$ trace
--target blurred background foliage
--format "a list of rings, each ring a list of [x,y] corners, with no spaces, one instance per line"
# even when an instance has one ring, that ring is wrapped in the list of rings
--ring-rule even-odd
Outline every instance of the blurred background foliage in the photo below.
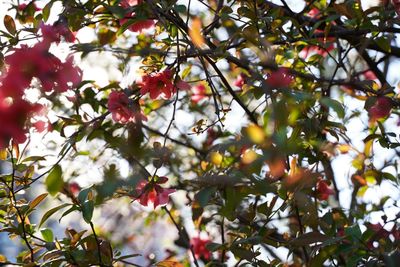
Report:
[[[0,32],[0,41],[3,85],[8,72],[7,58],[23,45],[30,47],[45,38],[43,25],[62,26],[58,42],[53,42],[48,50],[62,60],[73,54],[75,63],[83,72],[82,81],[65,92],[41,90],[44,85],[34,79],[25,92],[25,99],[46,106],[46,129],[39,134],[33,117],[24,121],[29,138],[22,144],[12,141],[1,150],[0,203],[0,263],[27,266],[319,266],[396,266],[399,261],[399,175],[398,171],[399,121],[398,75],[400,51],[396,35],[400,32],[397,1],[267,1],[261,0],[239,1],[185,1],[51,0],[1,4],[7,9]]]

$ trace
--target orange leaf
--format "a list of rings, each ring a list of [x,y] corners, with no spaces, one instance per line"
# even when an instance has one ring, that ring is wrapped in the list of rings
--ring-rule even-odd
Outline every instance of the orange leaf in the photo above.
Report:
[[[202,27],[202,23],[200,18],[196,17],[197,18],[193,19],[191,27],[189,31],[189,35],[193,42],[195,46],[200,47],[205,43],[204,38],[201,32]]]
[[[184,267],[184,265],[176,261],[169,260],[166,260],[156,263],[156,266],[159,267]]]

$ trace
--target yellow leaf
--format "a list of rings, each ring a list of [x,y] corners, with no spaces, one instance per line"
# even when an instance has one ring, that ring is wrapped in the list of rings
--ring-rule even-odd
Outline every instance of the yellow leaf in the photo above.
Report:
[[[286,167],[286,163],[284,159],[282,158],[277,158],[267,162],[267,163],[269,167],[269,173],[273,178],[277,178],[283,176],[285,173]]]
[[[207,168],[209,163],[205,161],[201,161],[200,166],[201,164],[201,169],[204,171],[206,171]]]
[[[359,189],[357,193],[357,197],[363,197],[368,189],[368,186],[366,185],[364,186],[363,186]]]
[[[247,127],[246,131],[251,141],[255,143],[256,144],[261,144],[264,142],[265,136],[263,129],[258,126],[253,124],[248,127]]]
[[[210,160],[213,164],[217,166],[221,165],[223,158],[223,156],[218,152],[212,152],[210,155]]]
[[[17,144],[14,142],[12,142],[13,150],[14,154],[15,152],[15,156],[18,160],[20,153],[19,148],[18,144]]]
[[[349,152],[351,148],[352,147],[347,144],[340,144],[336,146],[339,151],[341,154],[345,154]]]
[[[373,144],[374,140],[372,139],[370,140],[369,140],[365,143],[364,152],[365,156],[367,157],[371,156],[372,148],[373,148]]]
[[[184,265],[176,261],[169,260],[166,260],[156,263],[156,266],[159,267],[184,267]]]
[[[295,174],[298,170],[299,169],[297,165],[297,157],[293,157],[291,161],[290,162],[290,169],[289,174],[290,176]]]
[[[0,149],[0,160],[6,160],[7,158],[7,150],[5,149]]]
[[[44,193],[40,195],[33,200],[31,202],[29,205],[30,209],[34,209],[37,206],[47,197],[48,193]]]
[[[246,150],[243,155],[241,160],[243,164],[250,164],[258,158],[258,154],[253,150],[249,149],[250,150]]]
[[[4,263],[7,262],[7,258],[3,255],[0,254],[0,263]]]
[[[202,27],[202,23],[200,18],[196,17],[197,18],[193,19],[191,27],[189,30],[189,35],[192,40],[194,45],[198,47],[200,47],[205,43],[204,38],[201,32]]]

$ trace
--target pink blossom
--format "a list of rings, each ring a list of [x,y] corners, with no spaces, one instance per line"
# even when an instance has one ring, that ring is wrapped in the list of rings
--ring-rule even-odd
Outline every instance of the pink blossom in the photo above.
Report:
[[[307,14],[308,17],[314,18],[318,18],[320,14],[320,10],[314,7],[314,8],[311,9]]]
[[[383,96],[381,96],[376,99],[376,101],[373,106],[368,109],[368,113],[371,121],[374,121],[385,118],[390,115],[391,110],[393,106],[392,100],[390,98]]]
[[[67,26],[61,23],[60,23],[53,25],[47,25],[43,23],[40,25],[40,29],[42,33],[44,43],[50,44],[51,43],[56,42],[54,43],[59,43],[63,37],[64,41],[70,42],[74,42],[76,38],[75,37],[76,33],[71,32]]]
[[[39,121],[34,122],[32,125],[37,132],[41,133],[45,131],[47,128],[48,130],[48,124],[47,122],[42,120],[37,120]]]
[[[202,258],[206,260],[210,260],[211,256],[211,252],[206,248],[206,245],[211,242],[208,238],[194,237],[193,237],[190,242],[191,245],[196,258]]]
[[[7,147],[11,138],[16,143],[21,143],[25,142],[27,133],[26,124],[28,120],[33,114],[41,109],[41,105],[37,104],[33,104],[21,99],[0,98],[0,147],[2,148]]]
[[[129,106],[129,100],[128,96],[124,93],[122,92],[114,91],[110,93],[108,101],[108,109],[112,114],[112,116],[113,120],[122,124],[125,124],[129,122],[134,120],[134,112]]]
[[[176,87],[177,88],[181,90],[190,90],[191,88],[191,86],[189,85],[190,84],[182,80],[179,80],[178,82],[177,80]]]
[[[76,86],[81,80],[82,73],[80,69],[73,65],[73,58],[69,57],[66,62],[63,62],[52,54],[48,52],[48,46],[41,42],[32,47],[23,46],[19,49],[15,49],[13,54],[6,57],[5,61],[9,68],[6,75],[3,78],[2,86],[4,87],[4,91],[9,93],[9,96],[22,95],[24,89],[28,87],[33,77],[37,78],[41,81],[42,87],[45,91],[57,90],[55,91],[63,92],[72,87]],[[9,87],[14,88],[11,92]]]
[[[329,196],[334,194],[334,191],[330,188],[329,187],[327,182],[323,180],[319,180],[317,183],[316,188],[317,198],[320,200],[327,200]]]
[[[128,29],[133,32],[141,32],[145,29],[147,29],[152,28],[155,24],[154,20],[146,19],[141,19],[136,21],[131,24],[130,25]],[[122,0],[120,4],[123,8],[128,9],[128,8],[142,4],[142,0]],[[133,12],[131,13],[126,15],[125,18],[119,20],[121,25],[127,23],[129,19],[135,19],[135,13]]]
[[[159,177],[154,180],[150,181],[142,180],[136,187],[136,193],[139,197],[137,198],[139,203],[144,206],[148,206],[152,202],[154,209],[160,205],[166,205],[169,199],[169,195],[175,192],[175,189],[164,188],[159,185],[168,182],[168,177]]]
[[[143,76],[141,80],[138,84],[140,88],[140,93],[143,95],[149,93],[151,99],[155,99],[161,95],[165,98],[168,99],[176,92],[176,88],[174,86],[172,82],[172,70],[166,70],[162,72],[148,74]]]
[[[206,88],[204,84],[200,84],[198,85],[193,87],[192,90],[193,95],[192,93],[191,99],[194,103],[198,103],[199,102],[203,99],[207,97],[206,90]]]
[[[76,182],[72,182],[68,184],[68,188],[71,193],[75,196],[77,196],[81,190],[81,189],[80,185]]]
[[[233,84],[237,87],[242,88],[245,83],[245,81],[246,75],[245,75],[242,73],[241,73],[234,82]]]
[[[335,43],[334,45],[335,38],[331,37],[326,38],[324,37],[323,37],[316,38],[320,45],[309,45],[303,48],[299,55],[303,58],[307,58],[309,54],[313,53],[318,54],[324,57],[325,57],[329,54],[328,53],[335,49]],[[324,33],[324,31],[318,29],[314,32],[320,34]]]
[[[374,72],[370,70],[369,70],[365,72],[364,71],[363,75],[366,80],[377,80],[377,78]]]
[[[23,4],[19,4],[17,8],[19,11],[23,11],[27,8],[29,4],[25,3],[21,3]],[[37,7],[35,2],[32,2],[32,4],[35,12],[36,11],[40,11],[42,9]]]
[[[289,73],[288,69],[287,68],[280,67],[278,70],[271,72],[268,76],[266,80],[266,83],[272,88],[278,88],[287,87],[291,84],[294,79],[293,78]]]

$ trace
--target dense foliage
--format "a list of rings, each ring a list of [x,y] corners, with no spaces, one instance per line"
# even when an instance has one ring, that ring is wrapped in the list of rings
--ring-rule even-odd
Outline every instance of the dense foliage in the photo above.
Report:
[[[339,1],[191,0],[187,1],[161,0],[51,0],[12,3],[3,19],[4,27],[0,32],[1,64],[0,89],[0,231],[22,248],[16,258],[0,254],[0,262],[26,266],[131,266],[395,266],[399,261],[400,225],[398,156],[400,143],[398,133],[400,99],[397,85],[400,53],[398,44],[400,1],[376,1],[371,4],[357,0]],[[155,242],[157,246],[149,250],[146,242]],[[162,242],[164,235],[171,239],[167,245]]]

